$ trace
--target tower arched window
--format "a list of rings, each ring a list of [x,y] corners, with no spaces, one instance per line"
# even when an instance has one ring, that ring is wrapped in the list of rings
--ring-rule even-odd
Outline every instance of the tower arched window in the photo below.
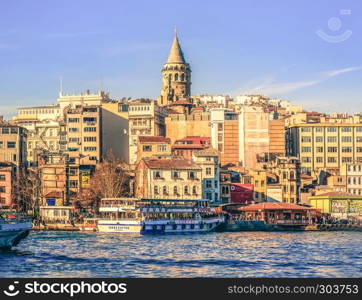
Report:
[[[185,195],[189,194],[189,188],[190,187],[186,186],[184,188],[184,194],[187,194]]]
[[[294,172],[292,171],[290,171],[290,180],[294,180]]]
[[[165,186],[163,186],[163,195],[167,195],[168,194],[167,191],[167,187]]]
[[[157,195],[159,194],[159,190],[158,186],[154,186],[154,194]]]
[[[178,187],[176,186],[174,186],[173,191],[174,195],[178,195]]]
[[[176,82],[177,80],[178,82],[178,74],[176,73],[174,77]]]
[[[185,74],[182,73],[181,76],[181,81],[184,81],[185,79]]]

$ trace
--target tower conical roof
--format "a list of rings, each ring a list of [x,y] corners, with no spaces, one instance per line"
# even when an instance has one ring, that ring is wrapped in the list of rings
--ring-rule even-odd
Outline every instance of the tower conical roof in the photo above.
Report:
[[[180,44],[178,38],[176,31],[174,37],[172,44],[167,62],[168,63],[186,63],[184,57]]]

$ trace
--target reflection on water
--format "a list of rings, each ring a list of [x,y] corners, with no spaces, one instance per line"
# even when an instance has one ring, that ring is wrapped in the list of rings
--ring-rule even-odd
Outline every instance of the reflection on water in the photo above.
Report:
[[[7,277],[362,277],[362,232],[298,232],[294,233],[260,232],[218,233],[182,236],[136,236],[106,235],[93,233],[61,232],[33,232],[14,250],[0,252],[0,277]]]

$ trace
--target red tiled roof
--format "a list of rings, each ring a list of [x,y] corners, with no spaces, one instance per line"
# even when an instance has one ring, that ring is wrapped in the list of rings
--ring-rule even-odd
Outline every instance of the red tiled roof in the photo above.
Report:
[[[319,194],[311,197],[329,197],[327,196],[332,197],[354,197],[352,196],[357,197],[362,197],[362,196],[357,195],[345,192],[344,192],[332,191],[334,192],[329,192],[321,194]]]
[[[188,136],[182,139],[177,140],[176,143],[179,142],[184,142],[191,141],[196,143],[194,144],[201,144],[201,142],[210,143],[210,137],[193,136]]]
[[[171,142],[170,138],[168,138],[160,136],[139,136],[139,142],[142,143],[169,143]]]
[[[245,211],[267,210],[307,210],[312,208],[289,203],[272,203],[266,202],[268,203],[263,203],[253,204],[240,208],[240,210]]]
[[[179,100],[174,102],[173,102],[169,104],[170,106],[173,105],[193,105],[193,104],[187,101],[183,100]]]
[[[165,159],[161,159],[145,158],[143,159],[148,168],[153,169],[196,169],[201,170],[201,168],[197,165],[191,161],[183,158]]]

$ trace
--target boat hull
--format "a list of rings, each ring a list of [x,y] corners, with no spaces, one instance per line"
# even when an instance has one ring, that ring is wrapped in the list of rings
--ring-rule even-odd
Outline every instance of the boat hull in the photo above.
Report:
[[[146,235],[149,234],[181,234],[204,233],[216,230],[224,221],[222,217],[218,218],[196,220],[192,219],[187,220],[145,220],[141,221],[119,220],[98,220],[98,231],[106,233],[138,234]]]
[[[0,248],[3,249],[9,249],[13,247],[18,245],[20,241],[27,237],[32,227],[32,226],[31,222],[23,222],[25,223],[20,223],[0,224]]]
[[[143,226],[142,222],[137,220],[99,220],[98,223],[97,227],[99,232],[108,233],[114,233],[133,234],[140,234]]]

